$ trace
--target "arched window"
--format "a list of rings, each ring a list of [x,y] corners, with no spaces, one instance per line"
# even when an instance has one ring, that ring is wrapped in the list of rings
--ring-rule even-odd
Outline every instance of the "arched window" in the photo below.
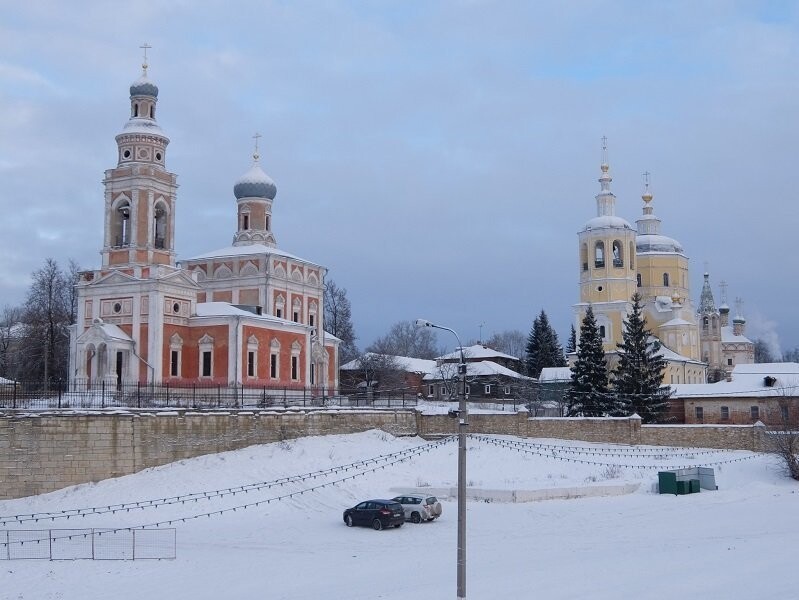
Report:
[[[613,260],[613,266],[618,268],[623,266],[623,251],[621,242],[618,240],[614,240],[612,244]]]
[[[604,268],[605,264],[604,252],[605,250],[603,241],[598,241],[595,245],[595,268]]]
[[[154,218],[155,248],[159,249],[163,249],[167,248],[167,212],[165,207],[160,203],[155,206]]]
[[[639,272],[636,276],[637,283],[637,287],[642,287],[642,277],[640,273]]]
[[[605,338],[606,330],[605,326],[604,325],[600,325],[599,327],[599,331],[600,337],[604,339]]]
[[[629,242],[629,267],[632,271],[633,268],[634,270],[635,247],[633,242]]]
[[[154,113],[155,109],[154,105],[151,105],[149,109],[149,115],[152,120],[154,117]]]
[[[709,320],[707,316],[703,317],[703,328],[704,330],[708,330],[709,324]]]
[[[580,259],[581,267],[583,271],[588,271],[588,263],[587,252],[588,254],[587,244],[581,244],[580,255]]]
[[[663,285],[664,287],[668,287],[670,285],[669,280],[669,274],[667,273],[663,273]]]
[[[139,115],[139,107],[138,103],[134,103],[133,110],[133,117],[138,117]]]
[[[242,229],[245,230],[249,230],[249,215],[247,214],[243,214],[242,217]]]
[[[115,212],[112,236],[112,245],[118,247],[130,245],[130,215],[131,213],[129,201],[125,200],[118,205]]]

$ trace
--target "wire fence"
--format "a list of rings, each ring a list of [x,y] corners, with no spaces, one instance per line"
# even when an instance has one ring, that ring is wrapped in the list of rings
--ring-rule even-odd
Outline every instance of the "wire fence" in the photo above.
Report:
[[[126,382],[111,384],[105,382],[87,383],[63,382],[15,382],[0,385],[0,408],[21,409],[90,409],[115,408],[254,409],[300,407],[346,407],[413,408],[418,404],[418,395],[412,390],[399,390],[384,394],[332,393],[324,388],[251,386],[238,384],[186,383],[187,384]]]
[[[87,529],[0,530],[0,560],[32,560],[36,559],[51,560],[121,560],[176,559],[176,528],[130,529]]]

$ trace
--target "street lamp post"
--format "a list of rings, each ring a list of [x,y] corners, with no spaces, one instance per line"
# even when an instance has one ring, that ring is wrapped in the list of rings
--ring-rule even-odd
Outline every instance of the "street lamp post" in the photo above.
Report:
[[[458,508],[457,541],[457,600],[465,600],[466,596],[466,496],[465,492],[466,480],[466,430],[468,426],[468,416],[466,398],[467,367],[463,352],[463,346],[458,335],[453,329],[435,324],[423,319],[416,319],[416,327],[430,327],[451,332],[457,338],[460,355],[460,363],[457,370],[461,380],[461,385],[458,415],[459,420],[458,433],[458,461],[457,502]]]

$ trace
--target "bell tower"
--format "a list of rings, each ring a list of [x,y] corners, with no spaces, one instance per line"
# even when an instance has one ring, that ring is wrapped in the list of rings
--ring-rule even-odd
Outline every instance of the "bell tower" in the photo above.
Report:
[[[630,300],[636,290],[635,253],[636,232],[627,221],[615,214],[616,197],[610,188],[611,180],[607,155],[606,137],[603,139],[600,185],[600,192],[595,196],[597,216],[589,220],[578,234],[579,248],[579,262],[580,300],[575,306],[576,328],[578,332],[588,305],[592,305],[606,352],[615,351],[617,343],[621,341],[622,326],[631,305]]]
[[[177,188],[176,175],[166,170],[166,150],[169,140],[156,122],[156,107],[158,99],[158,87],[147,78],[147,50],[151,46],[143,44],[144,58],[141,77],[130,85],[130,116],[121,133],[116,136],[118,151],[118,165],[106,171],[104,180],[105,196],[104,242],[102,252],[103,267],[118,267],[152,265],[175,265],[174,233],[176,193]]]

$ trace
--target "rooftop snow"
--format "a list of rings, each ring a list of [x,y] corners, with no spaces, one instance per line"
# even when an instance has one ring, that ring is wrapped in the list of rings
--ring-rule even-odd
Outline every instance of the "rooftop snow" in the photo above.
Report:
[[[218,258],[257,255],[276,255],[304,262],[310,264],[317,264],[292,254],[276,248],[266,246],[262,244],[248,244],[250,245],[230,246],[198,255],[179,261],[181,262]]]
[[[463,351],[465,359],[484,358],[499,358],[510,359],[515,361],[519,361],[519,358],[500,352],[480,344],[467,347],[463,347]],[[455,350],[455,351],[436,358],[444,361],[451,360],[460,360],[460,350]]]
[[[572,373],[570,367],[546,367],[548,368],[543,368],[539,376],[539,382],[555,382],[570,381]]]
[[[724,343],[730,342],[745,343],[752,343],[749,339],[743,335],[735,335],[734,332],[733,327],[729,326],[725,326],[721,328],[721,341]]]
[[[380,355],[373,353],[367,353],[363,356],[369,358],[383,356],[388,360],[392,360],[396,362],[399,367],[408,372],[421,373],[432,373],[436,368],[436,361],[409,357],[390,355]],[[352,371],[356,371],[361,369],[361,356],[341,366],[339,370]]]

